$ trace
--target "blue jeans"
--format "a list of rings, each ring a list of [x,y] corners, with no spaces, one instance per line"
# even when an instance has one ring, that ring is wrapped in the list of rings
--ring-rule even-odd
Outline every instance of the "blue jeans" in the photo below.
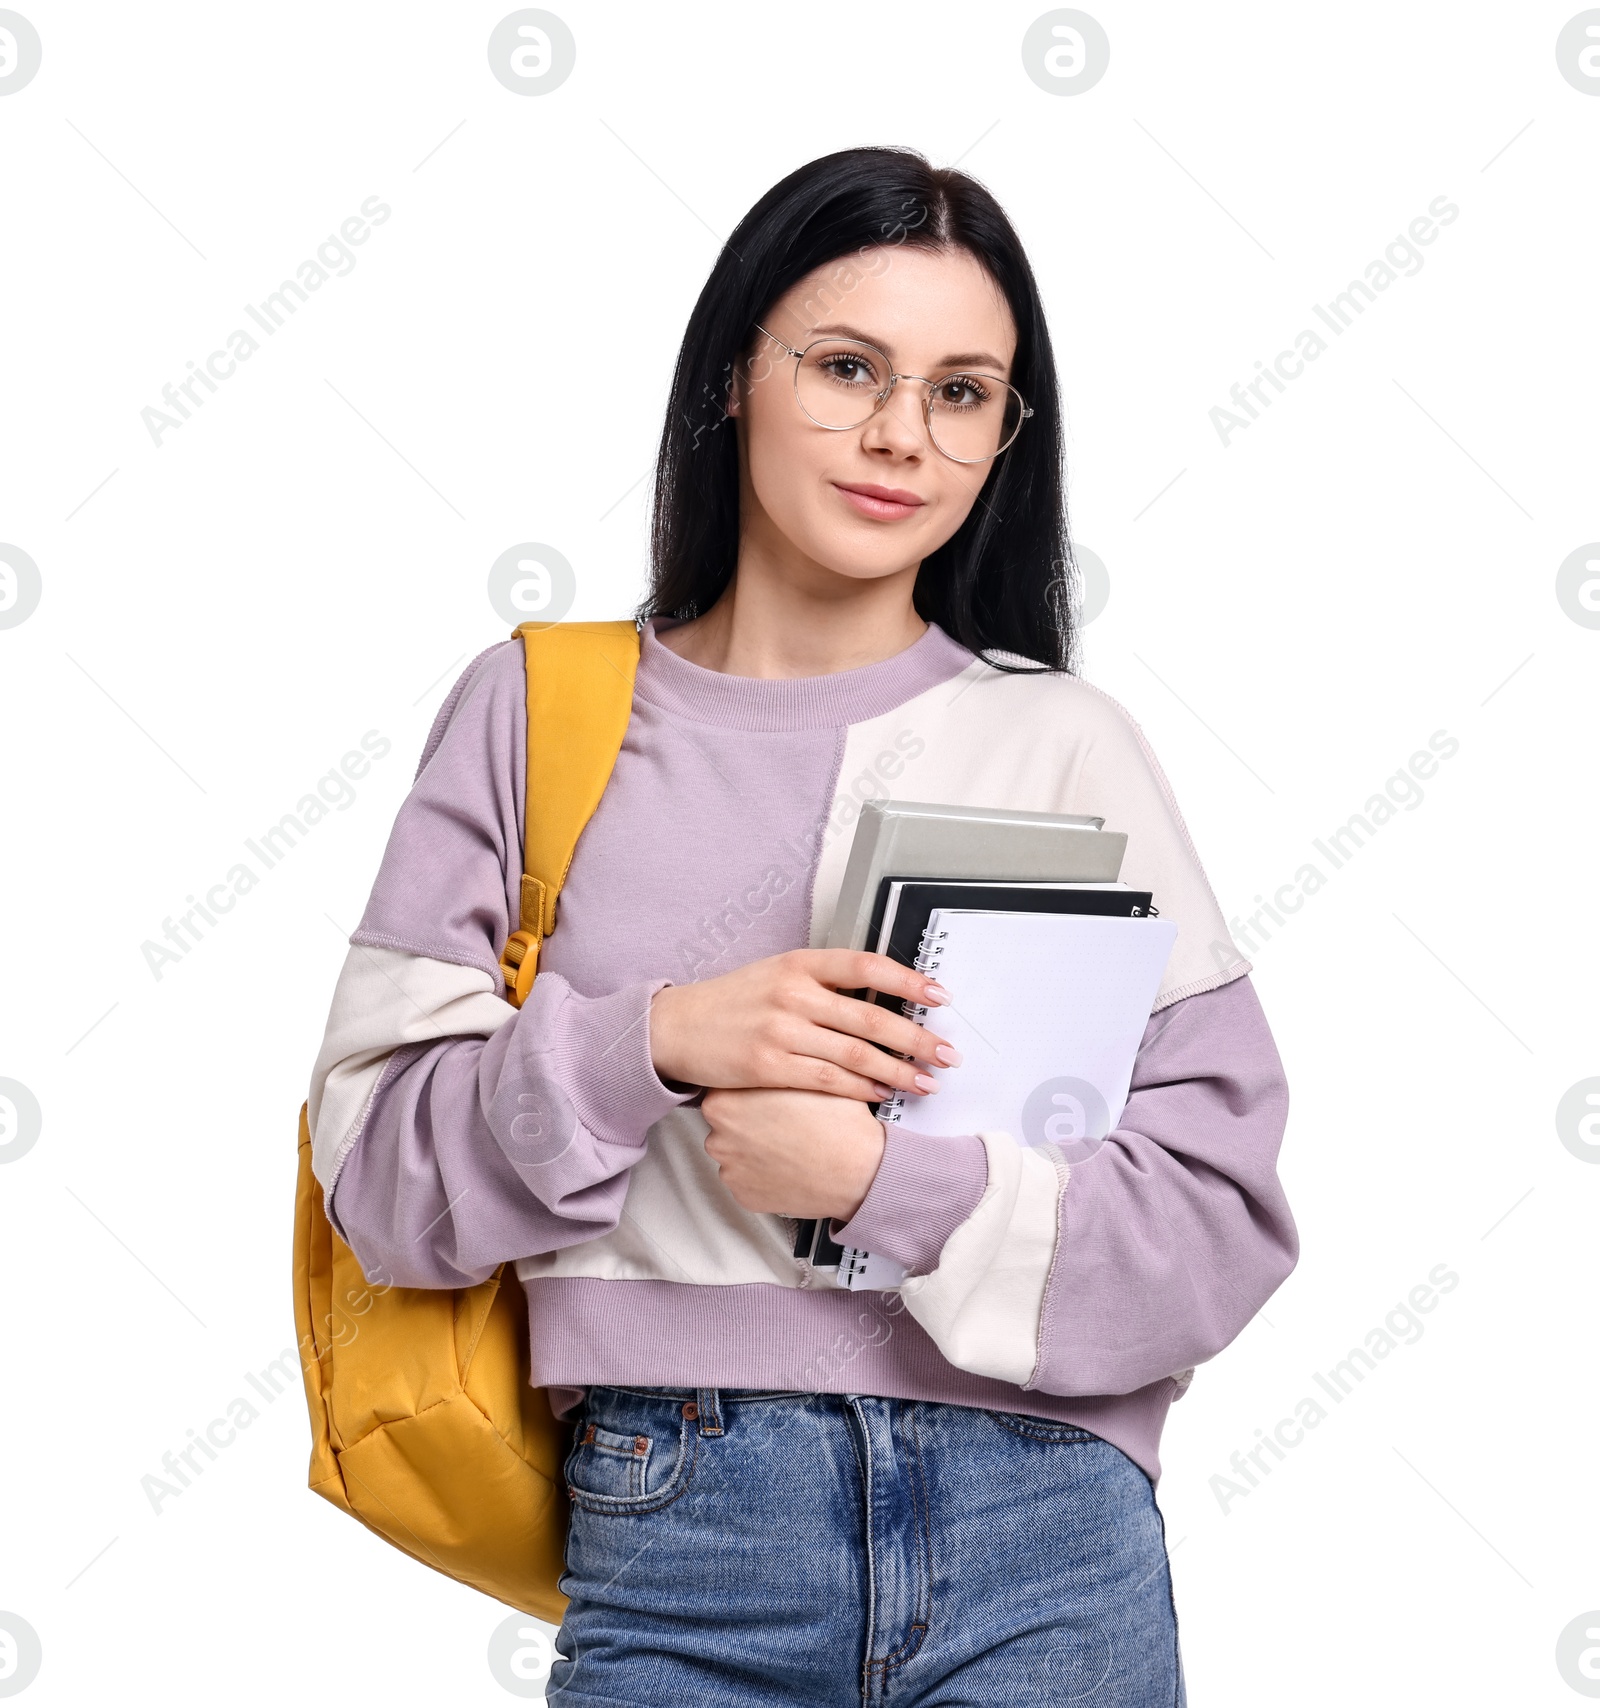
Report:
[[[562,1587],[570,1598],[546,1699],[565,1708],[741,1708],[896,1704],[909,1708],[1182,1708],[1185,1701],[1163,1528],[1148,1478],[1119,1450],[1085,1430],[1013,1413],[854,1395],[590,1387],[565,1469],[573,1504]]]

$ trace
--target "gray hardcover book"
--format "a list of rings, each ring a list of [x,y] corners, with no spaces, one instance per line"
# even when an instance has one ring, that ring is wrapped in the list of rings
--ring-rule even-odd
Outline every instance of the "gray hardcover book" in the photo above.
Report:
[[[984,879],[999,881],[1111,882],[1117,880],[1127,841],[1126,833],[1104,831],[1101,818],[897,801],[868,801],[862,807],[826,946],[858,949],[868,946],[884,878]]]

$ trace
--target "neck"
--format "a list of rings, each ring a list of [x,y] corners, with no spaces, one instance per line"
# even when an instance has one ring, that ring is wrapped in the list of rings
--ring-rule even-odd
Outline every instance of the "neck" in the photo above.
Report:
[[[664,632],[661,642],[693,664],[730,675],[777,679],[827,675],[872,664],[904,651],[926,632],[928,625],[916,612],[911,601],[918,565],[861,582],[815,566],[814,574],[795,574],[792,567],[769,561],[746,543],[729,586],[710,612]]]

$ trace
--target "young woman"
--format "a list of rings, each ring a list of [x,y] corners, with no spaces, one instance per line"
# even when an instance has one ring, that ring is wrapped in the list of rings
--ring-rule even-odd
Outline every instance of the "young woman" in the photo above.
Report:
[[[518,914],[525,722],[522,644],[493,646],[470,666],[440,711],[342,976],[311,1099],[330,1215],[366,1267],[408,1287],[467,1287],[514,1258],[528,1295],[534,1380],[574,1422],[566,1618],[548,1696],[565,1704],[1063,1704],[1163,1708],[1184,1700],[1168,1568],[1153,1490],[1163,1416],[1199,1364],[1229,1343],[1294,1266],[1297,1237],[1274,1172],[1287,1096],[1273,1041],[1159,766],[1127,713],[1074,675],[1058,391],[1039,293],[1015,231],[984,188],[907,150],[857,149],[812,162],[764,195],[731,236],[689,320],[656,475],[652,571],[629,728],[609,785],[578,846],[530,997],[507,1006],[498,961]],[[888,1086],[932,1095],[931,1067],[961,1072],[936,1020],[952,994],[886,957],[821,949],[862,798],[900,798],[1099,815],[1129,837],[1123,875],[1180,927],[1118,1128],[1090,1162],[1072,1167],[1001,1132],[936,1138],[873,1115]],[[835,1240],[894,1258],[910,1271],[898,1291],[853,1294],[793,1254],[793,1218],[826,1218]],[[869,987],[933,1005],[924,1027],[843,993]],[[528,1097],[556,1116],[535,1159],[513,1129]]]

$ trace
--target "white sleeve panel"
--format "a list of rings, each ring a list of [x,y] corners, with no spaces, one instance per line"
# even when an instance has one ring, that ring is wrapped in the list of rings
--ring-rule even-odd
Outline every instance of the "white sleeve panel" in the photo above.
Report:
[[[973,1214],[948,1237],[936,1270],[903,1283],[899,1290],[910,1312],[950,1362],[962,1370],[1023,1386],[1032,1378],[1037,1363],[1044,1298],[1058,1240],[1060,1199],[1069,1173],[1065,1161],[1052,1145],[1024,1148],[1004,1131],[980,1134],[988,1156],[988,1184]]]
[[[513,1019],[517,1011],[497,993],[497,983],[485,971],[397,950],[351,946],[333,996],[324,1039],[311,1076],[308,1117],[313,1139],[313,1171],[327,1192],[359,1132],[367,1106],[392,1053],[400,1046],[458,1036],[488,1037]]]

